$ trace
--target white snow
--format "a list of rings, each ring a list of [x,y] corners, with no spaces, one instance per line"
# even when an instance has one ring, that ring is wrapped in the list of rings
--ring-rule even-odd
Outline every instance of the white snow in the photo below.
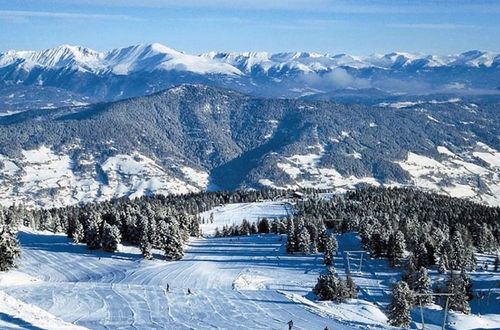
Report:
[[[86,328],[65,322],[40,308],[30,304],[25,303],[12,297],[4,292],[0,290],[0,329],[53,329],[84,330]],[[0,273],[0,277],[4,275]]]
[[[449,195],[455,197],[467,198],[492,205],[500,205],[500,173],[495,166],[495,162],[498,154],[492,153],[472,152],[477,157],[483,157],[491,162],[491,167],[484,167],[467,161],[460,155],[456,155],[444,147],[440,146],[437,151],[448,157],[441,162],[432,158],[410,152],[408,154],[406,160],[397,162],[400,166],[410,174],[412,178],[412,184],[419,188]],[[483,187],[478,187],[478,178],[481,179]]]
[[[267,201],[256,203],[236,203],[223,205],[202,213],[200,215],[204,220],[204,224],[200,225],[204,235],[213,235],[217,226],[220,230],[225,225],[230,226],[234,224],[240,224],[245,219],[251,222],[254,222],[262,218],[266,218],[271,219],[275,217],[281,218],[291,214],[291,205],[285,200],[280,201]],[[213,217],[213,223],[210,223],[211,214]]]
[[[374,185],[379,185],[379,183],[374,177],[363,177],[359,178],[354,176],[344,177],[335,168],[321,167],[321,159],[324,153],[324,146],[318,145],[310,147],[318,151],[307,154],[299,155],[293,155],[289,157],[285,157],[283,161],[278,163],[277,166],[294,180],[294,183],[285,186],[283,187],[293,189],[302,187],[325,188],[335,188],[339,191],[344,191],[351,188],[360,183],[368,183]],[[275,183],[268,179],[263,178],[258,182],[269,187],[278,187]],[[355,152],[347,156],[359,159],[362,154]],[[345,132],[346,136],[349,133]]]
[[[87,171],[80,171],[76,169],[75,162],[68,155],[72,148],[78,148],[77,144],[60,153],[56,153],[47,147],[43,146],[36,150],[26,150],[22,152],[23,158],[14,160],[0,154],[0,160],[4,165],[0,177],[0,204],[7,206],[20,203],[31,206],[52,207],[64,206],[83,202],[100,201],[123,196],[135,197],[155,193],[163,194],[196,192],[205,189],[208,185],[208,173],[186,166],[181,166],[178,171],[181,175],[179,179],[170,172],[159,165],[153,160],[136,152],[129,155],[118,155],[110,157],[100,164],[90,155],[86,158],[82,158],[80,164],[86,166]],[[106,177],[106,181],[94,170],[99,164]]]
[[[454,157],[455,155],[455,154],[445,147],[443,146],[438,146],[437,149],[438,152],[449,156]]]
[[[389,329],[384,312],[387,306],[392,283],[401,279],[401,269],[391,269],[385,259],[372,259],[366,252],[361,263],[361,254],[351,254],[348,258],[345,251],[362,251],[360,239],[355,233],[338,234],[339,249],[334,258],[334,266],[339,276],[344,277],[349,265],[359,290],[358,299],[351,299],[341,304],[317,301],[311,292],[318,275],[325,272],[321,254],[311,255],[289,255],[285,253],[286,237],[278,235],[255,235],[238,237],[193,239],[188,242],[184,259],[174,262],[163,261],[157,250],[153,261],[141,260],[138,248],[125,246],[116,254],[86,250],[82,244],[72,244],[65,236],[23,229],[19,236],[23,250],[18,269],[13,273],[0,273],[0,316],[0,327],[13,328],[31,325],[50,329],[83,326],[93,329],[119,328],[220,329],[283,329],[291,318],[294,322],[294,329],[323,329],[326,325],[331,329]],[[500,274],[491,271],[494,255],[477,254],[478,265],[490,264],[490,270],[480,269],[471,273],[474,290],[493,293],[488,303],[470,303],[474,316],[450,312],[447,329],[497,328],[500,321],[498,289],[494,284],[500,280]],[[220,223],[226,219],[249,217],[265,214],[269,217],[284,215],[283,209],[269,201],[243,204],[230,204],[213,214],[215,221]],[[442,308],[436,305],[424,308],[427,329],[439,329],[442,319]],[[412,328],[420,327],[420,311],[416,307],[412,312]],[[433,268],[429,273],[434,282],[444,278]],[[186,295],[188,287],[192,290],[192,295]],[[164,292],[168,283],[171,292]]]
[[[70,243],[64,236],[23,230],[19,235],[23,249],[23,255],[20,260],[19,271],[39,277],[43,282],[4,287],[0,287],[7,294],[26,303],[40,308],[69,323],[94,329],[118,328],[219,329],[283,329],[292,318],[296,329],[323,329],[326,325],[333,329],[352,329],[357,327],[356,321],[344,321],[311,312],[305,304],[292,302],[286,294],[306,296],[316,281],[319,272],[324,269],[320,255],[287,255],[285,251],[286,238],[275,235],[255,235],[237,238],[220,238],[194,239],[189,242],[184,259],[174,262],[163,261],[159,254],[154,261],[143,261],[137,248],[128,247],[125,252],[111,254],[100,251],[88,251],[84,246]],[[19,319],[27,319],[29,312],[17,314]],[[8,302],[7,308],[16,305],[12,302]],[[164,290],[168,282],[170,293]],[[186,295],[188,287],[193,295]]]

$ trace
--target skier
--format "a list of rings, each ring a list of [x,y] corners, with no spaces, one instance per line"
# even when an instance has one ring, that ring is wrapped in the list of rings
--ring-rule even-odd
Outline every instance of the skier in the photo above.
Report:
[[[328,326],[327,326],[323,329],[326,330],[330,330]]]
[[[192,293],[189,287],[187,292],[189,296],[190,295],[192,294]]]
[[[169,285],[167,282],[166,288],[166,292],[169,292]]]
[[[288,323],[288,329],[291,330],[292,330],[293,326],[293,322],[291,319]]]

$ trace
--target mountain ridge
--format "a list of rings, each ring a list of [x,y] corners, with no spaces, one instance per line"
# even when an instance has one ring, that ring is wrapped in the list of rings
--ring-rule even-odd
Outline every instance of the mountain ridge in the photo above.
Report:
[[[155,94],[108,103],[44,110],[36,110],[0,117],[0,161],[2,165],[0,196],[5,203],[38,203],[43,207],[154,193],[176,193],[205,190],[215,186],[226,190],[240,189],[320,187],[344,191],[359,184],[410,186],[497,205],[500,180],[497,160],[500,156],[499,125],[495,120],[499,104],[474,104],[453,100],[444,102],[408,103],[378,107],[338,104],[325,101],[256,98],[235,91],[198,84],[184,84]]]
[[[0,113],[25,110],[31,106],[48,108],[72,104],[86,98],[96,101],[111,101],[149,94],[185,83],[197,83],[236,90],[253,96],[271,98],[316,98],[343,102],[342,91],[350,90],[354,100],[369,103],[371,99],[365,95],[365,90],[381,90],[376,102],[382,102],[389,98],[405,99],[419,96],[424,98],[439,94],[481,99],[500,98],[500,54],[476,50],[454,55],[423,55],[400,52],[362,56],[343,54],[332,55],[304,52],[269,53],[265,52],[213,52],[196,55],[186,54],[159,44],[142,44],[101,52],[78,46],[65,45],[41,51],[9,51],[0,54]],[[17,87],[37,96],[37,103],[27,103],[24,98],[25,93],[11,91]],[[40,94],[39,87],[47,88]]]

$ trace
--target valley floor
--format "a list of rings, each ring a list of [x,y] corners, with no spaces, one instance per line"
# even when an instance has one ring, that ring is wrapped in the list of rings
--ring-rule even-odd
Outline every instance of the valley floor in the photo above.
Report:
[[[141,259],[138,249],[124,245],[118,254],[86,250],[84,245],[71,243],[65,236],[31,231],[25,229],[18,234],[23,250],[18,269],[11,272],[0,274],[0,329],[55,329],[83,327],[94,329],[287,329],[287,321],[293,320],[295,329],[361,329],[388,328],[383,311],[388,301],[388,294],[392,282],[399,279],[401,273],[390,268],[384,260],[365,257],[361,273],[353,275],[360,288],[360,299],[351,300],[344,304],[315,301],[310,293],[319,273],[325,272],[321,254],[313,255],[287,255],[285,249],[286,237],[278,235],[255,235],[242,237],[193,239],[189,241],[184,259],[174,262],[163,261],[160,254],[155,255],[156,260],[148,261]],[[214,224],[206,224],[206,232],[213,230],[212,226],[240,222],[249,211],[255,217],[261,209],[266,216],[284,216],[288,211],[286,204],[269,202],[263,203],[227,205],[214,210]],[[500,320],[493,310],[498,304],[493,297],[490,314],[482,317],[450,314],[450,326],[457,329],[484,328],[495,328]],[[340,249],[334,266],[343,277],[348,263],[344,252],[362,249],[357,236],[351,233],[338,236]],[[437,306],[426,310],[426,316],[431,317],[429,329],[439,329],[441,309]],[[480,273],[472,279],[480,281],[480,276],[486,276],[493,283],[499,279],[490,273]],[[348,259],[352,270],[358,268],[360,255]],[[168,284],[171,292],[165,292]]]

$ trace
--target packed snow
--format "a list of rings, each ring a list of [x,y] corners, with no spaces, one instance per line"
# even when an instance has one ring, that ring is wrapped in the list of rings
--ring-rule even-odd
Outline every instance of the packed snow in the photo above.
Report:
[[[392,283],[400,279],[402,270],[390,268],[385,259],[372,259],[368,253],[346,253],[352,251],[363,251],[359,237],[353,233],[338,235],[339,248],[333,260],[338,275],[344,277],[349,268],[359,290],[359,297],[341,304],[317,301],[311,291],[319,274],[326,271],[321,254],[305,255],[290,255],[285,252],[286,236],[270,234],[237,237],[192,239],[188,242],[185,257],[179,261],[163,261],[159,251],[155,251],[155,260],[149,261],[141,259],[138,248],[123,245],[119,252],[112,254],[101,251],[87,251],[84,245],[71,243],[64,235],[22,229],[19,236],[23,251],[18,270],[0,275],[0,327],[10,329],[35,327],[51,329],[86,327],[93,329],[119,328],[124,329],[150,328],[187,329],[284,329],[290,319],[294,321],[294,329],[323,329],[326,325],[331,329],[376,329],[389,328],[384,311],[388,303]],[[479,270],[470,273],[475,289],[488,293],[480,303],[471,303],[473,316],[450,312],[448,318],[448,329],[497,328],[500,321],[498,295],[500,291],[494,284],[500,280],[500,275],[491,271],[494,255],[478,255]],[[285,206],[270,201],[241,204],[231,204],[211,210],[207,214],[213,213],[214,223],[221,224],[230,219],[236,223],[242,218],[284,216],[288,211]],[[437,304],[424,308],[426,329],[440,329],[444,310]],[[412,328],[421,328],[419,310],[414,308]],[[432,269],[430,275],[434,281],[443,280],[442,276]],[[486,262],[491,266],[488,270],[483,267]],[[188,287],[193,294],[187,294]]]
[[[256,203],[236,203],[219,206],[211,210],[201,213],[200,215],[203,220],[201,227],[203,234],[208,235],[213,235],[217,226],[220,230],[224,226],[239,225],[245,219],[251,222],[255,222],[259,219],[266,218],[271,219],[275,217],[282,218],[291,215],[291,204],[285,200],[279,201],[267,201]],[[213,218],[213,224],[211,221]]]

